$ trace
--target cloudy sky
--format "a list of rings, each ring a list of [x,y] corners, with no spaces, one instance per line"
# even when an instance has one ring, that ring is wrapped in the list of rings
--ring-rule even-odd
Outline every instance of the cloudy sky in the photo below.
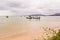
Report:
[[[60,13],[60,0],[0,0],[0,16],[3,15],[25,15],[34,14],[38,14],[51,15],[56,13]]]

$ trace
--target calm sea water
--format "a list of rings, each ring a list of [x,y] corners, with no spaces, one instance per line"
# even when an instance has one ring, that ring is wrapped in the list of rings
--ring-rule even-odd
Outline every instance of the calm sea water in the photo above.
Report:
[[[54,28],[54,29],[60,28],[60,16],[41,16],[41,19],[39,20],[38,19],[32,19],[32,20],[26,19],[26,17],[23,16],[20,17],[20,16],[10,16],[9,18],[6,18],[5,16],[2,16],[0,17],[0,37],[4,36],[4,35],[7,35],[7,34],[18,33],[18,32],[25,31],[25,32],[29,30],[34,30],[34,31],[37,31],[42,29],[40,29],[41,27],[50,27],[50,28]],[[25,31],[25,30],[27,30]]]

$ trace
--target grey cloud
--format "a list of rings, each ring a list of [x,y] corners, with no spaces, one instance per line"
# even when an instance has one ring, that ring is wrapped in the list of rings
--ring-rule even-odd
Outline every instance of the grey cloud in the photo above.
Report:
[[[6,0],[5,2],[3,1],[0,2],[0,10],[10,10],[14,8],[23,8],[21,9],[29,8],[29,5],[27,4],[25,4],[21,2],[9,1]]]
[[[0,10],[6,10],[6,8],[5,7],[1,7],[0,5]]]
[[[0,10],[8,10],[10,8],[8,7],[7,7],[6,3],[8,2],[3,0],[2,1],[0,0]]]
[[[20,8],[28,8],[30,6],[25,4],[24,4],[20,2],[8,2],[7,5],[9,7]]]
[[[58,4],[54,3],[53,4],[51,3],[51,4],[48,4],[48,3],[44,4],[42,3],[43,5],[38,5],[36,4],[37,6],[35,7],[35,5],[33,6],[30,5],[29,2],[26,2],[23,0],[24,2],[20,2],[21,0],[20,1],[17,0],[17,1],[13,1],[14,0],[8,1],[8,0],[2,0],[2,1],[0,0],[0,10],[9,10],[11,13],[15,13],[17,15],[18,14],[19,15],[19,14],[34,14],[34,13],[38,13],[38,14],[41,13],[42,10],[42,14],[49,14],[50,15],[50,14],[56,13],[56,12],[59,12],[59,10],[56,10],[55,8],[59,9],[60,8],[60,6],[58,4],[60,4],[59,2]],[[39,9],[41,9],[40,11]],[[35,8],[34,7],[35,7]],[[34,9],[33,8],[34,8]],[[36,9],[35,9],[36,8]],[[38,9],[38,10],[37,9]]]
[[[27,9],[29,7],[29,5],[20,2],[14,2],[14,1],[5,1],[5,2],[2,2],[2,4],[0,4],[0,10],[7,10],[8,11],[9,10],[10,12],[14,14],[15,13],[16,16],[18,14],[19,15],[19,12],[20,14],[24,14],[26,12],[24,10]],[[21,9],[21,10],[18,9]],[[23,9],[23,10],[22,9]],[[22,10],[22,11],[21,11]]]
[[[7,6],[11,7],[15,7],[19,8],[21,5],[21,3],[15,3],[17,2],[13,3],[15,2],[9,2],[11,3],[7,3]]]

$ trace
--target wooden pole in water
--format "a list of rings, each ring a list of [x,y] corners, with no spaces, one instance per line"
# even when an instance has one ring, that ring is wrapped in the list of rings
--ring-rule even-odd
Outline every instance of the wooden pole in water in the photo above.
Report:
[[[5,17],[8,18],[8,16]]]

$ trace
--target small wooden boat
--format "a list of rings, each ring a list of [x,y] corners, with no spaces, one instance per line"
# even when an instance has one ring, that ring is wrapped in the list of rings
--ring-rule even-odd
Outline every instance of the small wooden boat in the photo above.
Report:
[[[40,19],[40,17],[38,16],[29,16],[25,18],[29,19]]]
[[[36,16],[37,17],[33,17],[33,19],[40,19],[40,17]]]
[[[32,18],[31,16],[29,16],[25,18],[29,19],[33,19]]]

